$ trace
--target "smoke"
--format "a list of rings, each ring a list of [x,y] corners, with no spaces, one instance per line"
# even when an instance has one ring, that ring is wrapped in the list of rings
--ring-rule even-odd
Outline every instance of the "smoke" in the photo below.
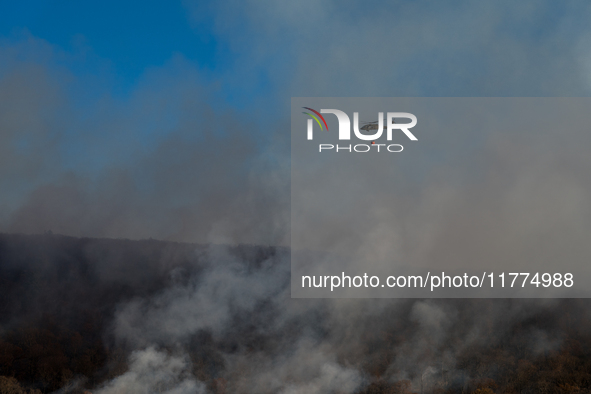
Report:
[[[462,391],[493,384],[511,391],[521,383],[533,389],[550,378],[540,371],[554,370],[564,363],[582,363],[588,352],[590,318],[587,300],[497,300],[291,299],[289,249],[254,246],[204,246],[156,241],[96,240],[49,235],[38,236],[4,235],[0,237],[0,283],[8,301],[0,308],[1,340],[0,374],[18,377],[18,381],[74,393],[82,388],[104,392],[150,392],[152,386],[163,392],[252,393],[283,392],[319,392],[364,393],[379,389],[431,393],[439,389]],[[578,381],[578,369],[569,369],[563,380]]]
[[[113,380],[96,392],[100,394],[110,394],[123,393],[138,394],[150,392],[169,394],[197,394],[206,393],[204,384],[197,381],[190,375],[190,363],[185,359],[181,357],[170,356],[153,348],[149,348],[142,351],[137,351],[131,354],[130,361],[129,371]]]
[[[583,13],[588,12],[588,5],[570,3],[559,6],[548,2],[442,3],[374,0],[363,4],[353,1],[322,1],[308,0],[288,5],[265,1],[240,1],[230,0],[208,4],[196,1],[186,0],[186,4],[196,25],[208,24],[221,37],[225,38],[240,60],[240,65],[226,76],[229,85],[243,87],[242,93],[246,95],[254,81],[246,76],[263,73],[285,97],[321,97],[492,96],[586,96],[589,92],[587,64],[578,62],[586,45],[576,46],[589,31]]]
[[[68,62],[61,50],[42,40],[29,37],[25,42],[2,41],[0,51],[7,64],[0,72],[0,102],[4,103],[0,123],[0,138],[2,153],[0,161],[0,187],[2,195],[0,210],[0,229],[10,232],[33,233],[53,232],[67,235],[138,239],[151,237],[161,239],[197,242],[236,242],[266,244],[286,244],[289,183],[286,144],[260,132],[260,127],[249,113],[230,108],[219,99],[214,81],[206,81],[198,69],[179,56],[160,69],[150,69],[128,98],[122,99],[104,88],[95,89],[95,76],[75,73],[69,69],[80,65],[74,61]],[[265,127],[276,129],[282,125],[276,119]],[[42,51],[46,54],[40,60],[37,54]],[[98,95],[83,94],[87,89]]]
[[[504,351],[503,363],[511,363],[512,346],[518,346],[521,356],[536,359],[562,348],[565,332],[563,314],[578,313],[587,316],[583,302],[579,304],[568,301],[540,300],[309,300],[290,299],[288,261],[281,255],[265,260],[255,269],[244,269],[251,263],[226,250],[207,253],[208,268],[184,284],[176,284],[149,298],[131,301],[118,307],[113,328],[117,339],[132,348],[144,349],[156,346],[172,349],[182,349],[194,363],[208,365],[204,380],[223,381],[224,392],[263,393],[334,392],[355,393],[377,382],[430,393],[436,389],[481,384],[483,377],[498,377],[500,368],[483,361],[491,352]],[[481,369],[474,371],[473,359],[481,360]]]
[[[289,182],[287,101],[290,96],[482,96],[588,95],[587,41],[589,4],[537,2],[434,4],[430,2],[306,2],[285,3],[220,1],[209,4],[185,2],[196,25],[206,20],[234,55],[232,67],[209,74],[178,54],[162,66],[148,69],[126,98],[114,95],[108,75],[72,71],[94,58],[68,53],[34,36],[0,42],[0,230],[31,234],[48,232],[78,236],[240,244],[289,245]],[[104,392],[243,392],[248,393],[361,392],[369,387],[397,387],[398,391],[473,388],[488,378],[519,392],[514,374],[570,350],[584,358],[589,333],[589,303],[579,300],[291,300],[287,251],[245,255],[229,247],[156,246],[150,241],[69,240],[48,236],[21,243],[16,237],[3,241],[0,282],[9,302],[1,306],[3,355],[4,366],[29,371],[14,349],[39,348],[48,341],[21,340],[10,330],[47,312],[63,324],[88,336],[83,359],[102,360],[98,349],[124,349],[125,369],[87,384]],[[540,246],[540,254],[552,258],[544,238],[518,245],[511,243],[550,223],[569,230],[558,241],[574,255],[586,256],[589,219],[588,144],[539,136],[545,143],[523,142],[515,153],[494,137],[483,150],[468,144],[430,153],[421,170],[420,182],[411,185],[408,200],[419,195],[411,226],[417,261],[430,253],[452,260],[468,239],[489,239],[484,247],[476,242],[460,256],[466,261],[484,255],[493,262],[505,255],[494,239],[519,252]],[[68,379],[79,365],[71,363],[62,371],[42,370],[39,375]],[[461,152],[469,152],[474,161],[477,167],[462,167]],[[60,359],[38,356],[49,367]],[[95,322],[99,332],[81,330]],[[65,329],[68,344],[78,338]],[[539,195],[538,206],[527,197]]]
[[[147,346],[157,343],[169,345],[187,342],[190,337],[201,330],[211,331],[216,337],[223,335],[227,327],[231,325],[233,317],[237,315],[247,316],[259,312],[256,310],[266,304],[266,308],[278,308],[270,300],[278,299],[283,300],[288,297],[286,285],[289,278],[289,265],[285,264],[286,258],[284,254],[280,260],[274,259],[265,260],[255,269],[247,265],[248,261],[241,261],[222,247],[208,247],[200,258],[208,262],[206,268],[196,277],[190,278],[189,283],[168,288],[152,299],[137,299],[119,307],[115,322],[115,333],[117,338],[135,346]]]
[[[35,234],[49,230],[67,235],[139,239],[150,238],[194,242],[239,242],[288,245],[289,221],[288,98],[294,96],[470,96],[586,95],[588,74],[585,61],[569,61],[586,56],[586,48],[588,4],[514,3],[434,5],[427,2],[373,2],[362,7],[355,2],[304,2],[287,6],[264,2],[237,2],[229,0],[207,5],[188,1],[184,3],[195,29],[210,28],[233,53],[232,65],[215,72],[206,71],[177,53],[164,65],[148,68],[127,96],[116,96],[112,76],[103,70],[108,62],[91,51],[69,53],[27,33],[0,42],[0,101],[3,105],[0,123],[1,158],[0,165],[0,230]]]
[[[302,326],[301,315],[316,314],[317,310],[308,310],[308,304],[302,312],[291,302],[289,284],[289,261],[283,253],[263,261],[255,267],[246,259],[241,259],[224,247],[208,247],[202,256],[208,267],[184,284],[178,284],[149,299],[136,299],[119,307],[115,315],[114,330],[116,339],[133,348],[146,349],[156,346],[186,350],[193,360],[198,359],[203,345],[196,337],[203,335],[210,336],[213,343],[225,343],[231,350],[227,352],[216,352],[222,361],[213,373],[213,377],[222,377],[230,392],[249,392],[314,393],[335,392],[352,393],[364,382],[363,374],[353,367],[339,363],[334,352],[313,332],[301,332],[293,326]],[[275,344],[264,344],[271,338]]]

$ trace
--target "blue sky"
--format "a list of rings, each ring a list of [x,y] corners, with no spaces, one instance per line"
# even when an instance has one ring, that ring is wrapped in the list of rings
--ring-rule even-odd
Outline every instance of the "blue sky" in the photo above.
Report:
[[[68,72],[83,78],[77,83],[95,83],[86,94],[101,93],[106,89],[113,98],[127,100],[152,70],[170,67],[172,63],[184,62],[184,67],[197,70],[206,83],[218,83],[216,94],[223,100],[236,108],[249,107],[254,96],[269,96],[271,90],[265,66],[248,69],[249,65],[241,65],[241,51],[230,47],[234,39],[241,36],[242,32],[231,31],[229,36],[215,29],[222,10],[201,2],[161,1],[138,2],[134,1],[108,1],[101,2],[45,1],[28,1],[7,3],[0,16],[0,35],[10,44],[21,43],[31,38],[45,41],[56,52],[50,60],[44,59],[45,66],[65,67]],[[248,74],[248,83],[236,84],[228,76],[237,73],[237,69]],[[34,58],[39,50],[29,47],[23,56]],[[171,75],[179,70],[166,70]],[[274,102],[267,99],[267,105]]]
[[[179,54],[203,68],[212,69],[223,67],[228,55],[204,22],[199,27],[192,27],[185,7],[179,2],[146,1],[141,3],[125,1],[78,2],[76,1],[36,1],[9,2],[0,14],[0,35],[17,39],[26,31],[34,36],[45,40],[68,52],[76,53],[89,51],[110,65],[118,90],[127,91],[136,83],[147,67],[162,66],[175,54]]]
[[[435,5],[431,2],[377,1],[360,3],[352,1],[246,2],[227,0],[216,2],[190,1],[108,1],[99,2],[47,1],[5,2],[0,17],[0,35],[12,43],[23,41],[27,35],[45,41],[65,56],[51,59],[77,75],[100,76],[102,88],[107,88],[114,97],[127,98],[151,70],[170,66],[172,59],[182,59],[208,82],[217,83],[219,96],[235,107],[249,106],[257,96],[268,105],[275,104],[276,96],[321,95],[325,96],[486,95],[581,95],[569,81],[547,85],[556,72],[573,72],[573,68],[558,64],[556,59],[545,65],[552,56],[570,58],[586,33],[587,20],[583,3],[525,2],[519,4],[486,2],[475,4],[454,1]]]

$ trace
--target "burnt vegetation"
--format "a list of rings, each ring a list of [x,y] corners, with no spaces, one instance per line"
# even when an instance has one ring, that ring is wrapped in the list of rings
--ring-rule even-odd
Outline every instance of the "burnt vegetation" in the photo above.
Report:
[[[281,332],[265,329],[279,313],[271,302],[260,301],[252,313],[235,313],[222,335],[213,335],[207,328],[196,331],[183,346],[192,364],[191,372],[213,393],[234,392],[232,379],[239,371],[229,372],[225,355],[240,354],[251,356],[282,353],[285,344],[300,337],[303,331],[331,347],[338,362],[358,369],[363,377],[358,393],[368,394],[403,393],[591,393],[591,324],[588,300],[433,300],[431,304],[451,315],[445,326],[427,331],[413,315],[415,301],[392,302],[381,309],[379,314],[348,317],[348,321],[339,323],[324,318],[330,304],[312,307]],[[118,306],[135,299],[147,299],[172,286],[181,286],[200,275],[206,264],[202,252],[205,246],[152,240],[139,241],[77,238],[55,235],[24,235],[2,234],[0,241],[0,393],[48,393],[66,388],[63,392],[81,392],[94,389],[128,370],[128,357],[133,348],[113,335],[113,322]],[[284,265],[288,251],[280,248],[242,245],[229,248],[230,252],[245,264],[245,272],[258,270],[266,260]],[[160,348],[173,353],[177,350],[163,342]],[[333,325],[352,324],[350,331]]]

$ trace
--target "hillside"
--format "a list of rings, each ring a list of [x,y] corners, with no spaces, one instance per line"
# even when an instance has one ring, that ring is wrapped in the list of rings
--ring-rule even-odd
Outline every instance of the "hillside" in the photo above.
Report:
[[[591,391],[591,321],[588,300],[298,300],[290,298],[288,249],[247,245],[233,246],[196,245],[161,241],[76,238],[50,234],[34,235],[0,234],[0,393],[17,393],[26,390],[106,393],[126,392],[199,393],[353,392],[358,393],[583,393]]]

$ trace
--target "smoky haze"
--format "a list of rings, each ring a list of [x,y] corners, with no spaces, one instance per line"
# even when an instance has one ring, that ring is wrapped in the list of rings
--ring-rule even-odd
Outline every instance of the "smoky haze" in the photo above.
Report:
[[[208,86],[182,60],[172,61],[171,70],[156,70],[146,76],[145,80],[124,104],[108,96],[96,98],[71,96],[76,84],[89,82],[62,69],[55,71],[53,66],[20,61],[19,56],[27,56],[31,46],[42,46],[50,59],[60,57],[58,52],[43,41],[21,45],[4,55],[15,65],[5,70],[0,81],[0,99],[2,103],[0,121],[2,158],[0,164],[2,203],[0,226],[4,231],[26,233],[56,232],[61,234],[135,239],[152,238],[200,242],[255,242],[265,244],[284,244],[288,218],[285,214],[288,201],[288,166],[285,155],[287,144],[273,137],[263,136],[253,118],[228,108],[209,98],[216,95],[214,87]],[[281,123],[266,125],[276,129]]]
[[[586,297],[591,274],[588,269],[589,244],[586,235],[591,231],[591,183],[586,175],[591,169],[591,161],[583,148],[590,145],[588,108],[591,103],[588,98],[294,98],[292,102],[292,227],[293,296],[450,297]],[[488,278],[484,287],[431,292],[429,286],[421,293],[412,288],[364,287],[360,288],[302,287],[303,275],[335,275],[340,278],[343,271],[347,275],[377,275],[383,285],[388,275],[464,274],[480,276],[494,272],[496,284],[492,289]],[[337,108],[353,118],[353,112],[372,119],[379,113],[402,111],[412,113],[419,121],[410,131],[419,139],[410,141],[400,130],[374,138],[375,146],[352,135],[350,140],[339,139],[340,126],[333,115],[325,114],[329,131],[316,126],[311,141],[306,134],[306,117],[301,108],[307,105],[316,108]],[[569,273],[576,279],[569,287],[551,288],[528,284],[502,288],[498,276],[502,272],[540,273]],[[319,251],[318,258],[308,254],[294,262],[295,254],[304,251]],[[403,151],[393,154],[385,149],[391,143],[404,147]]]
[[[75,236],[150,238],[194,242],[252,242],[262,244],[289,245],[289,99],[293,96],[386,96],[585,96],[589,89],[589,29],[582,15],[587,15],[587,5],[570,3],[558,6],[528,2],[514,3],[433,5],[420,2],[391,4],[377,1],[364,8],[353,2],[306,2],[280,7],[268,2],[218,2],[207,5],[185,1],[186,10],[197,32],[204,23],[232,50],[236,60],[230,68],[212,72],[176,54],[165,64],[148,68],[127,95],[115,95],[106,60],[91,53],[70,53],[28,33],[0,43],[1,156],[0,169],[0,230],[33,234],[49,230]],[[438,169],[463,154],[478,156],[484,147],[468,143],[449,147],[446,153],[432,152],[418,190],[441,189],[436,171],[446,171],[458,183],[477,183],[464,171]],[[511,182],[511,170],[495,176],[496,182]],[[100,72],[79,72],[83,64],[94,66]],[[255,86],[261,74],[267,82],[265,89]],[[565,144],[557,154],[576,148]],[[537,143],[548,144],[548,136]]]
[[[587,300],[413,300],[291,299],[289,249],[254,246],[216,246],[165,242],[78,238],[47,234],[34,236],[0,235],[0,270],[5,299],[0,315],[2,330],[0,374],[17,377],[21,384],[48,392],[78,393],[86,389],[105,394],[157,392],[166,393],[350,393],[471,392],[479,388],[533,392],[564,387],[588,388],[588,350],[591,346],[589,309]]]
[[[0,41],[0,194],[1,266],[0,384],[11,384],[13,376],[24,386],[48,392],[139,393],[385,393],[486,392],[584,392],[589,390],[590,309],[586,300],[353,300],[291,299],[288,247],[290,243],[289,104],[290,97],[545,96],[588,96],[591,79],[589,3],[539,1],[466,3],[315,1],[227,1],[183,3],[197,32],[205,24],[232,56],[230,64],[212,71],[176,53],[166,63],[147,68],[128,92],[116,95],[117,78],[110,75],[108,60],[92,52],[65,50],[29,33]],[[447,259],[504,256],[498,241],[518,257],[522,249],[547,248],[546,238],[530,239],[530,233],[549,223],[565,230],[559,241],[576,256],[585,258],[589,211],[586,143],[547,136],[511,141],[524,149],[515,153],[505,140],[491,137],[485,147],[476,134],[465,143],[429,153],[419,169],[421,177],[408,185],[400,203],[418,198],[417,222],[408,223],[419,259],[446,252]],[[475,169],[457,165],[463,154],[474,157]],[[476,237],[487,242],[465,248],[462,239]],[[526,197],[539,196],[536,206]]]

